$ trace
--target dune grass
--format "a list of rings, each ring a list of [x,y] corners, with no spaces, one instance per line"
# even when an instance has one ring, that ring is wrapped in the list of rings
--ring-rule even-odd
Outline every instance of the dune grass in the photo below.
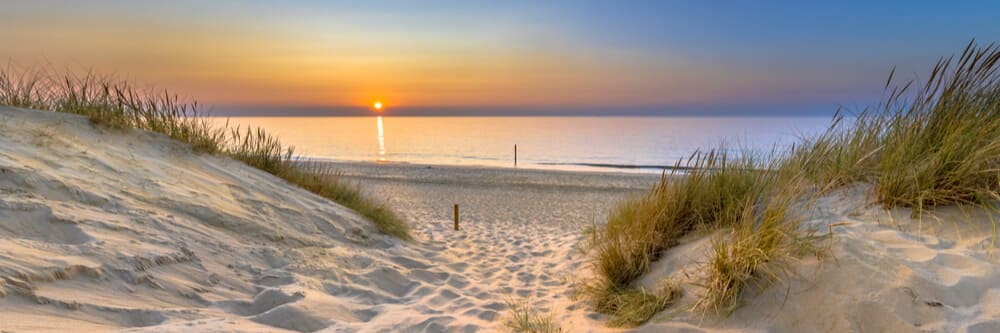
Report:
[[[823,192],[856,182],[869,180],[871,173],[871,163],[880,146],[879,131],[865,131],[853,130],[861,127],[873,129],[883,128],[882,119],[865,117],[847,118],[844,112],[838,111],[833,118],[832,125],[823,133],[814,137],[805,139],[795,147],[791,148],[792,152],[784,163],[788,169],[801,171],[804,177],[817,186],[819,192]]]
[[[681,177],[675,172],[664,176],[647,195],[630,199],[619,205],[602,230],[595,235],[598,258],[598,270],[613,286],[624,287],[648,271],[649,265],[662,250],[674,246],[680,238],[697,229],[705,229],[738,224],[745,206],[754,204],[766,191],[766,184],[771,181],[768,173],[759,171],[752,156],[732,157],[726,147],[703,153],[698,153],[688,159],[683,166],[687,173]]]
[[[638,325],[649,319],[655,312],[627,318],[618,311],[624,298],[634,303],[628,307],[654,306],[657,300],[647,297],[627,297],[638,290],[633,285],[662,253],[676,245],[679,239],[697,230],[723,230],[714,240],[703,278],[696,284],[704,289],[692,308],[727,313],[739,306],[741,292],[751,285],[763,286],[782,279],[789,271],[788,262],[807,248],[818,249],[811,243],[817,238],[801,227],[801,217],[794,213],[814,195],[857,182],[873,183],[873,198],[885,207],[912,207],[915,215],[932,206],[959,204],[986,207],[1000,199],[1000,76],[997,72],[1000,50],[995,44],[979,46],[971,42],[959,56],[941,59],[921,87],[914,91],[915,80],[893,87],[893,73],[886,82],[886,95],[882,102],[853,116],[838,111],[829,129],[788,149],[758,156],[732,155],[724,147],[697,155],[679,164],[685,173],[665,175],[646,195],[625,200],[610,215],[606,224],[589,236],[594,255],[595,278],[581,285],[582,292],[597,311],[611,315],[610,324]]]
[[[621,326],[633,326],[643,323],[672,302],[663,302],[664,297],[638,290],[631,284],[637,279],[648,272],[651,265],[663,251],[676,245],[681,238],[693,232],[725,228],[734,229],[732,239],[717,242],[718,257],[710,268],[716,282],[710,287],[736,291],[770,259],[775,258],[793,243],[788,240],[795,237],[796,224],[789,221],[788,209],[793,200],[772,200],[790,196],[778,194],[781,184],[790,184],[785,173],[774,171],[777,160],[746,153],[738,154],[723,146],[705,153],[698,153],[676,166],[686,174],[667,174],[645,195],[624,201],[611,214],[607,224],[593,235],[597,278],[581,285],[581,292],[598,311],[612,315],[609,324]],[[740,255],[750,251],[759,256],[747,264],[733,260],[741,260]],[[705,305],[713,307],[730,298],[714,297]],[[722,248],[738,237],[742,241],[740,247]],[[636,311],[623,309],[644,309],[648,311]],[[733,291],[718,291],[727,295]]]
[[[302,188],[354,210],[374,223],[381,232],[406,240],[410,239],[409,228],[401,218],[389,208],[363,195],[358,186],[343,180],[339,172],[306,161],[296,156],[292,147],[282,145],[278,139],[259,128],[244,128],[214,125],[204,118],[197,103],[181,102],[177,96],[164,92],[158,93],[137,88],[126,81],[107,76],[88,74],[81,76],[70,74],[58,76],[46,71],[23,70],[10,65],[0,70],[0,105],[78,114],[87,117],[96,124],[113,128],[133,128],[165,134],[171,138],[189,144],[195,151],[229,157],[274,175]]]
[[[916,80],[891,88],[893,74],[886,83],[886,97],[882,103],[857,115],[847,126],[836,126],[817,138],[806,141],[805,149],[798,150],[798,166],[813,171],[814,180],[835,186],[857,181],[867,181],[874,184],[875,198],[886,207],[913,207],[916,215],[928,207],[956,204],[982,204],[995,199],[1000,188],[1000,77],[998,73],[1000,50],[995,44],[978,46],[971,42],[960,55],[940,59],[921,86]]]
[[[802,243],[811,241],[809,231],[799,231],[800,218],[793,212],[798,196],[796,188],[783,188],[787,191],[772,193],[765,201],[744,208],[742,222],[733,226],[728,233],[713,240],[711,256],[707,265],[706,279],[702,283],[704,293],[694,307],[722,314],[728,313],[738,307],[741,293],[747,286],[754,284],[758,287],[765,287],[770,283],[780,280],[789,273],[788,262],[801,253]]]
[[[508,311],[507,315],[503,318],[503,324],[514,333],[560,333],[565,331],[555,323],[553,313],[549,312],[542,312],[531,306],[530,302],[526,300],[518,301],[511,299],[507,301]]]
[[[661,281],[659,288],[652,290],[634,287],[622,287],[609,283],[608,279],[601,278],[584,282],[576,286],[575,296],[585,298],[590,301],[596,311],[611,315],[607,325],[614,327],[632,327],[644,323],[660,312],[668,308],[677,302],[683,293],[679,285],[670,280]]]
[[[889,105],[898,104],[902,106],[884,116],[888,124],[875,165],[875,195],[887,207],[902,206],[914,207],[918,213],[926,207],[953,204],[983,204],[996,197],[1000,186],[1000,77],[997,73],[1000,50],[994,45],[976,49],[971,43],[958,59],[948,58],[940,61],[922,89],[908,102],[890,101]]]

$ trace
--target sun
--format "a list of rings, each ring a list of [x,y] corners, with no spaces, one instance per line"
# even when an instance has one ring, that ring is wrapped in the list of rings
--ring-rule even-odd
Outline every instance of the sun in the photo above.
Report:
[[[383,107],[383,103],[380,101],[375,101],[373,104],[373,108],[377,111],[381,111]]]

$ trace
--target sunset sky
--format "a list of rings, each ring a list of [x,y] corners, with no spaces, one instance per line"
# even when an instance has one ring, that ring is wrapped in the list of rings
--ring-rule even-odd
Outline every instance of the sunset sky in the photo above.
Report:
[[[815,5],[807,1],[749,1],[741,2],[689,1],[252,1],[88,1],[35,1],[4,1],[0,6],[0,58],[22,67],[40,66],[118,74],[149,86],[167,89],[220,108],[255,108],[364,106],[381,99],[388,108],[439,108],[471,113],[481,110],[658,110],[697,110],[701,112],[793,112],[831,111],[837,104],[862,105],[877,99],[888,72],[895,64],[903,77],[925,75],[937,57],[957,52],[973,37],[983,42],[1000,41],[1000,1],[923,4],[919,1],[838,1]]]

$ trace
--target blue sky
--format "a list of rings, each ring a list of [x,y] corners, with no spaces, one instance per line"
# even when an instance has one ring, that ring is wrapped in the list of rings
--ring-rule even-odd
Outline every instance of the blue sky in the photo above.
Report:
[[[902,78],[924,76],[938,58],[957,52],[972,38],[985,42],[1000,41],[1000,2],[843,1],[835,2],[778,1],[255,1],[96,1],[81,9],[78,2],[58,1],[5,2],[0,13],[0,43],[19,46],[0,49],[0,56],[18,64],[116,73],[144,83],[173,90],[212,105],[253,108],[363,106],[378,98],[392,107],[422,109],[439,107],[473,113],[479,110],[648,110],[739,113],[791,113],[833,109],[836,105],[861,106],[875,101],[892,66]]]

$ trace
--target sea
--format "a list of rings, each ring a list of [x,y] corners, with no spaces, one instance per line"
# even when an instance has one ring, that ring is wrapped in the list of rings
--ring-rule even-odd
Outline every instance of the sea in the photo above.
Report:
[[[214,122],[231,126],[259,127],[276,136],[285,144],[294,146],[297,154],[303,157],[319,160],[474,166],[568,170],[660,173],[695,153],[723,145],[736,153],[759,152],[786,149],[803,138],[815,135],[830,126],[831,118],[827,116],[680,117],[676,116],[641,117],[413,117],[368,116],[364,117],[244,117],[210,118]]]

